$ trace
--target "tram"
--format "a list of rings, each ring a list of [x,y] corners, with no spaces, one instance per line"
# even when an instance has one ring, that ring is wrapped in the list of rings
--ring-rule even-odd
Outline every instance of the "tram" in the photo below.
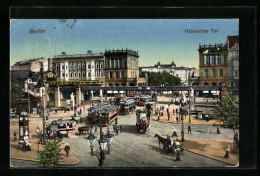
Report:
[[[87,122],[97,122],[99,118],[99,112],[106,107],[110,106],[107,104],[101,103],[96,105],[92,107],[91,106],[88,110],[87,108],[88,114],[86,117]]]
[[[136,101],[133,99],[129,99],[125,101],[120,103],[119,107],[119,111],[118,114],[126,115],[127,114],[131,111],[135,109],[136,107]]]
[[[95,81],[50,81],[46,82],[49,84],[49,87],[54,87],[59,86],[63,87],[64,86],[72,86],[81,85],[85,86],[83,85],[90,86],[100,86],[102,85],[101,81],[97,80],[93,80]]]
[[[149,134],[150,128],[150,117],[147,116],[147,111],[143,109],[140,109],[136,111],[136,126],[138,130],[138,132],[143,133],[148,132]]]
[[[116,105],[110,105],[110,106],[103,108],[100,112],[102,116],[102,121],[101,119],[102,126],[106,126],[110,124],[116,117],[117,119],[118,111],[118,106]]]
[[[152,101],[152,96],[150,95],[143,95],[145,96],[141,96],[139,99],[139,101],[138,105],[140,106],[144,106],[146,102],[148,102]]]

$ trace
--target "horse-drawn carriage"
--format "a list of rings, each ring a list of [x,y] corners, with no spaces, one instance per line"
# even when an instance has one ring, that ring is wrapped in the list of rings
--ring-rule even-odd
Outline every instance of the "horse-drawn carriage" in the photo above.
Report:
[[[91,125],[86,125],[88,126],[78,127],[79,135],[83,134],[83,132],[87,132],[88,133],[91,128],[92,130],[93,126]]]
[[[136,108],[136,101],[133,99],[129,99],[125,101],[120,103],[119,110],[118,114],[122,114],[125,115],[132,111],[132,110]]]
[[[178,151],[180,155],[184,155],[185,153],[185,147],[182,145],[181,144],[176,138],[176,140],[172,140],[168,137],[165,138],[157,134],[156,133],[154,137],[157,137],[158,138],[159,146],[160,149],[160,143],[164,144],[163,145],[163,150],[167,153],[172,153],[173,155],[177,154]]]
[[[149,134],[150,128],[150,118],[151,117],[147,116],[147,111],[143,109],[144,110],[137,110],[136,113],[136,127],[137,127],[139,132],[142,133],[148,132]]]

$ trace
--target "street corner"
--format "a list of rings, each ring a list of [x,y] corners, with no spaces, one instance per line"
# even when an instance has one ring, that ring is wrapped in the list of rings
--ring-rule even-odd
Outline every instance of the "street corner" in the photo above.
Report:
[[[62,159],[61,163],[65,165],[75,165],[79,163],[80,162],[79,158],[70,151],[67,157],[65,151],[62,151],[61,154]]]

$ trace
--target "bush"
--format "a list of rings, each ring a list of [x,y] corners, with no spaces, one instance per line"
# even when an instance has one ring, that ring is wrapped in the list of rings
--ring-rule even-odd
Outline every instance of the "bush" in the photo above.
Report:
[[[61,157],[60,150],[61,152],[60,144],[57,143],[59,142],[49,142],[44,146],[44,150],[39,152],[38,155],[39,163],[38,161],[37,165],[44,168],[58,167],[61,166],[60,162],[62,158]]]

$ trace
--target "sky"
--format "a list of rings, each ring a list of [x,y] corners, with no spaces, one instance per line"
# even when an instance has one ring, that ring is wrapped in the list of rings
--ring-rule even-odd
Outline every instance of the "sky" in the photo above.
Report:
[[[26,60],[40,57],[51,58],[64,52],[68,54],[86,54],[89,49],[94,53],[105,52],[105,49],[120,49],[125,48],[138,51],[139,55],[139,66],[154,66],[159,60],[161,64],[168,64],[174,61],[177,66],[194,67],[199,68],[199,52],[198,54],[199,43],[206,44],[225,43],[227,40],[227,36],[239,35],[239,21],[236,19],[75,19],[70,19],[63,21],[55,19],[10,19],[10,67],[18,61]],[[208,33],[186,33],[185,29],[192,30],[208,30]],[[40,29],[46,31],[43,33],[30,34],[30,29],[36,30]],[[219,30],[216,33],[212,32],[211,29]]]

